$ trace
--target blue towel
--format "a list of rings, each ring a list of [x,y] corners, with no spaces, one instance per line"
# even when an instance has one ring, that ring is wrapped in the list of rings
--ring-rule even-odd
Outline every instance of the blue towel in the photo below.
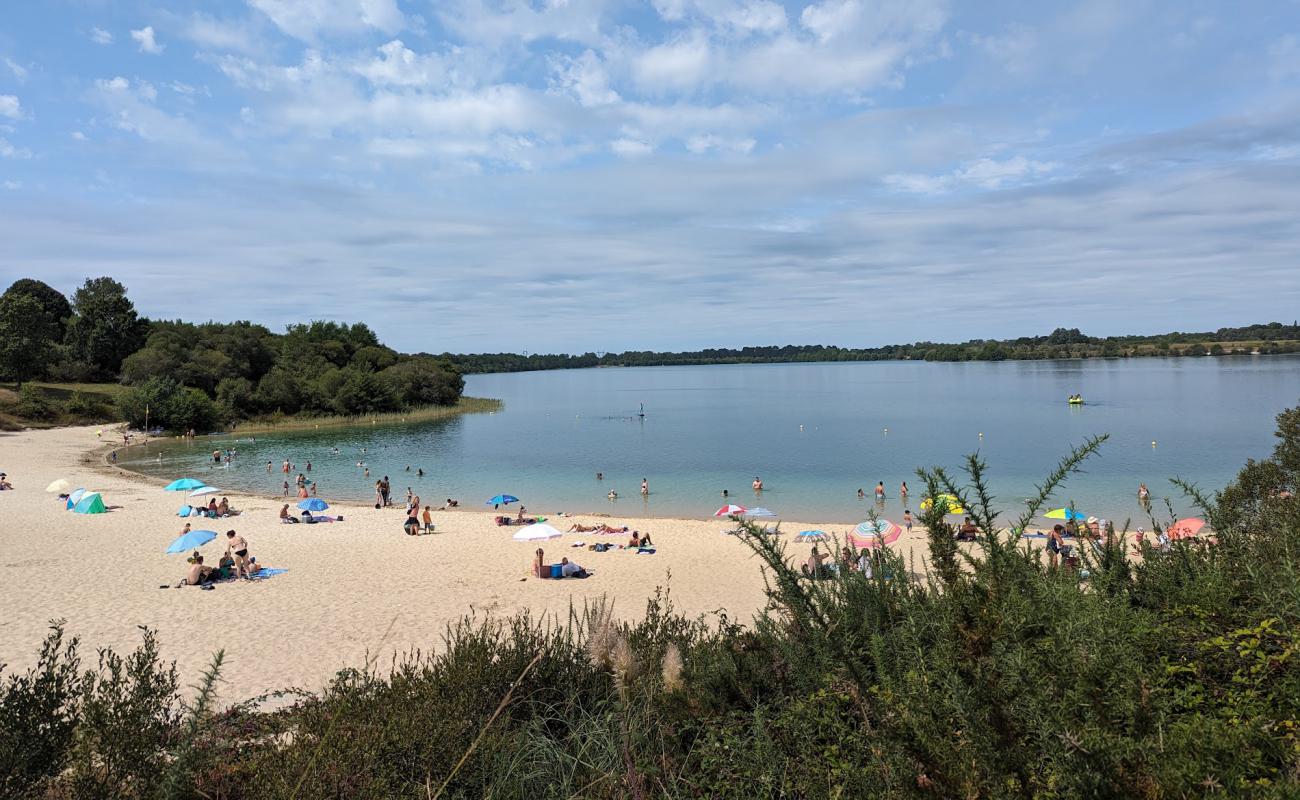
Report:
[[[253,580],[261,580],[270,578],[288,572],[287,568],[262,568],[259,572],[249,577]]]

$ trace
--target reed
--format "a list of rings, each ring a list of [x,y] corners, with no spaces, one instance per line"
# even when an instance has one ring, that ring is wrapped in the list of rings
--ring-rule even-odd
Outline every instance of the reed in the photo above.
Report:
[[[403,411],[351,416],[343,415],[324,416],[280,415],[265,416],[231,424],[227,430],[234,433],[260,433],[323,428],[328,427],[372,426],[420,423],[470,413],[495,413],[503,408],[503,403],[500,399],[468,397],[463,397],[453,406],[429,406]]]

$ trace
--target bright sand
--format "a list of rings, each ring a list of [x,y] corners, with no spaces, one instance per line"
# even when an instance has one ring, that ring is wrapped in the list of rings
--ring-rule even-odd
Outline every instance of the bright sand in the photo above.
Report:
[[[606,597],[618,617],[637,618],[657,586],[669,588],[675,609],[693,617],[725,610],[730,618],[747,622],[766,600],[759,561],[737,537],[722,535],[728,520],[633,519],[579,514],[561,518],[534,507],[527,510],[563,531],[575,522],[618,524],[651,534],[658,553],[651,555],[570,548],[575,541],[625,543],[625,537],[572,534],[542,544],[549,564],[568,556],[594,573],[588,580],[535,580],[529,572],[536,544],[512,541],[513,527],[497,527],[492,510],[435,511],[436,535],[405,536],[403,509],[340,504],[331,507],[347,521],[309,526],[278,523],[282,499],[228,494],[238,518],[190,520],[196,529],[212,529],[222,535],[201,549],[210,565],[224,552],[224,532],[232,527],[246,538],[259,564],[289,571],[264,581],[221,583],[212,591],[175,586],[187,571],[186,556],[164,553],[185,522],[175,515],[185,493],[163,491],[160,484],[105,464],[94,427],[0,434],[0,466],[17,490],[0,492],[0,661],[12,672],[33,665],[51,619],[65,619],[68,633],[82,638],[82,659],[93,664],[97,646],[128,653],[140,643],[139,625],[157,629],[165,658],[177,660],[183,684],[193,684],[216,650],[225,649],[222,700],[234,702],[287,686],[318,690],[342,667],[366,665],[368,654],[382,669],[396,652],[438,649],[445,626],[468,614],[507,616],[524,609],[567,617],[569,608]],[[75,515],[44,488],[59,477],[102,494],[111,511],[98,515]],[[927,548],[920,527],[892,545],[920,567]],[[843,536],[849,526],[785,521],[780,526],[788,534],[815,527]],[[791,559],[805,559],[812,546],[784,536]],[[461,498],[468,506],[482,499]]]

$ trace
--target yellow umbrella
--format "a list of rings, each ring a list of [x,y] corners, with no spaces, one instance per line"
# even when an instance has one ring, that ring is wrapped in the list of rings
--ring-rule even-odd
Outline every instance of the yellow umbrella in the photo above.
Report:
[[[938,496],[947,503],[947,513],[952,514],[964,514],[966,510],[962,507],[958,498],[951,494],[945,493]],[[920,507],[922,511],[929,510],[934,503],[930,498],[926,498],[921,501]]]

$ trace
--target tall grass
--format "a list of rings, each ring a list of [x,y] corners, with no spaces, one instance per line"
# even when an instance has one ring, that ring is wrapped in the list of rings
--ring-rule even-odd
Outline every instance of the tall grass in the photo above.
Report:
[[[241,434],[313,429],[317,428],[368,425],[376,426],[422,422],[469,413],[494,413],[503,407],[502,400],[487,398],[461,397],[455,405],[445,406],[428,406],[400,412],[390,412],[350,416],[324,416],[314,417],[298,415],[290,416],[281,415],[256,418],[231,424],[230,431]]]

